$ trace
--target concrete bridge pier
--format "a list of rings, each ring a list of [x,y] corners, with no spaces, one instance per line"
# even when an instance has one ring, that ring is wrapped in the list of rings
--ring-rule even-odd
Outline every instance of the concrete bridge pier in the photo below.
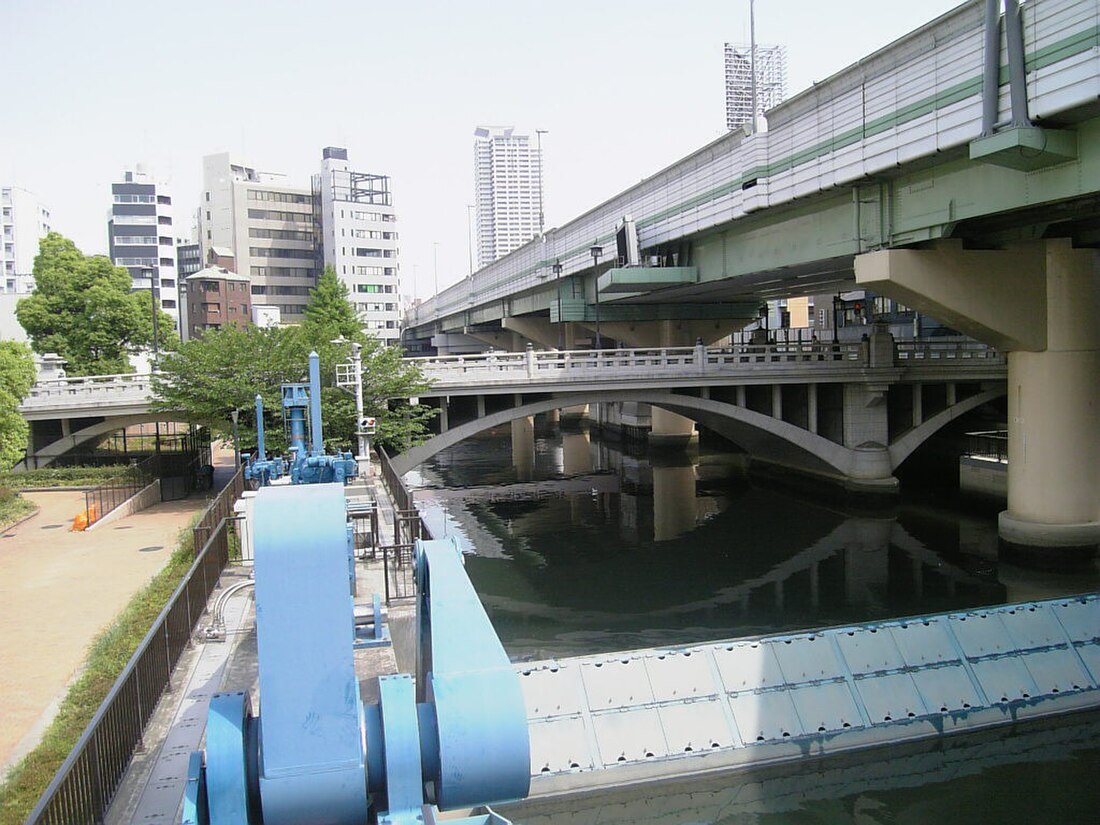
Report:
[[[1000,539],[1011,547],[1048,554],[1078,555],[1095,552],[1100,544],[1100,362],[1100,250],[1074,248],[1069,239],[1047,239],[1004,250],[964,250],[959,242],[941,242],[933,248],[920,250],[885,250],[855,257],[857,282],[921,310],[1008,353],[1008,509],[999,516]]]

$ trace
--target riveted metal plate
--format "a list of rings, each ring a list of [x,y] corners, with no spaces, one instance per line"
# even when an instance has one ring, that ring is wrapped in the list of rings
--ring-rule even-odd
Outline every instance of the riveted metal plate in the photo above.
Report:
[[[584,691],[578,665],[565,667],[529,669],[518,668],[517,672],[529,719],[533,719],[578,713],[586,707]]]
[[[585,662],[581,667],[581,671],[589,706],[594,711],[611,708],[635,706],[652,703],[654,699],[643,660],[640,656],[635,658],[610,659],[593,662]]]
[[[532,776],[549,773],[580,769],[590,769],[595,765],[590,749],[589,738],[584,719],[579,717],[570,717],[529,724],[531,767]]]
[[[791,684],[834,678],[838,675],[838,665],[834,651],[827,637],[819,635],[811,635],[789,639],[773,644],[772,649],[775,654],[786,681]]]
[[[1035,652],[1024,657],[1024,661],[1036,686],[1040,695],[1049,695],[1078,689],[1089,682],[1088,676],[1083,669],[1080,661],[1074,651],[1065,647]]]
[[[726,692],[752,690],[763,687],[774,687],[784,684],[783,674],[770,645],[753,642],[738,644],[716,649],[714,655]]]
[[[1002,653],[1013,649],[1013,643],[998,615],[994,613],[972,613],[951,618],[951,626],[966,656],[972,658]]]
[[[901,653],[906,664],[912,667],[918,667],[941,662],[959,661],[959,655],[954,646],[944,624],[945,619],[924,619],[904,623],[891,627],[891,634]]]
[[[847,682],[833,682],[805,685],[791,690],[790,695],[802,724],[807,733],[823,733],[862,726],[862,720]]]
[[[1012,701],[1037,695],[1038,689],[1022,659],[1015,656],[1008,656],[972,663],[972,668],[990,703],[995,704],[999,702]]]
[[[637,708],[633,710],[608,712],[593,716],[593,723],[602,764],[609,766],[621,762],[631,762],[666,757],[669,753],[659,715],[655,708]]]
[[[772,741],[801,735],[803,731],[795,707],[787,690],[753,693],[743,693],[730,697],[729,700],[739,732],[747,745],[755,741]]]
[[[1000,611],[1001,621],[1010,634],[1015,646],[1022,649],[1052,646],[1066,644],[1066,635],[1053,613],[1043,606],[1032,605],[1022,606]]]
[[[895,643],[889,629],[863,629],[837,632],[835,637],[852,673],[856,675],[901,669],[905,664],[900,652]]]
[[[670,754],[707,751],[733,747],[741,742],[730,729],[721,701],[714,699],[662,706],[658,710]]]
[[[1085,665],[1091,673],[1091,686],[1095,687],[1100,686],[1100,646],[1096,645],[1077,646],[1077,651],[1083,660]]]
[[[925,715],[928,711],[910,675],[906,673],[870,676],[854,681],[862,698],[872,724],[903,720],[915,716]]]
[[[942,666],[913,671],[910,674],[930,713],[942,713],[968,709],[982,705],[982,701],[977,692],[966,669],[960,664],[949,664]]]
[[[1070,636],[1075,641],[1088,641],[1100,637],[1100,599],[1090,599],[1085,601],[1077,600],[1072,600],[1054,605],[1052,609]]]
[[[713,696],[719,692],[719,688],[715,683],[710,658],[705,650],[689,651],[661,653],[645,658],[644,663],[648,673],[654,699],[659,702]]]

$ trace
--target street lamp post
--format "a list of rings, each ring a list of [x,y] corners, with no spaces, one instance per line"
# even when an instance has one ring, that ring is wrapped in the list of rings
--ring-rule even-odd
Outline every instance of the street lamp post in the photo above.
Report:
[[[356,426],[358,456],[361,462],[365,460],[369,466],[369,447],[364,428],[364,406],[363,401],[361,343],[353,342],[351,346],[353,367],[355,378],[355,395],[357,428]]]
[[[233,426],[234,451],[235,459],[234,467],[239,467],[241,462],[240,457],[239,443],[238,420],[240,411],[239,408],[234,408],[230,413]]]
[[[543,177],[543,157],[541,149],[541,139],[543,134],[547,134],[549,130],[544,130],[536,129],[539,172],[538,184],[539,186],[539,236],[541,237],[544,233],[543,187],[544,178]]]
[[[833,296],[833,344],[839,344],[839,312],[840,296],[838,295]]]
[[[561,317],[560,308],[561,296],[559,287],[556,287],[557,291],[557,298],[559,309],[559,350],[564,350],[564,321]],[[552,267],[552,270],[554,274],[555,280],[559,280],[563,271],[563,267],[558,257]]]
[[[597,350],[602,349],[602,337],[600,329],[600,298],[598,282],[599,273],[598,269],[600,256],[602,255],[602,248],[597,242],[589,249],[594,262],[594,275],[595,305],[596,345]]]
[[[158,307],[155,271],[151,268],[146,268],[141,271],[148,274],[150,285],[150,290],[152,310],[152,329],[153,333],[152,350],[152,361],[151,370],[155,372],[159,364],[159,352]]]

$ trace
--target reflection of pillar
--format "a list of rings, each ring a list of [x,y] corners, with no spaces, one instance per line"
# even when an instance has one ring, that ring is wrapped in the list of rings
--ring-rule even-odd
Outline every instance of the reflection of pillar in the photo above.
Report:
[[[653,466],[654,541],[663,541],[672,539],[694,528],[696,508],[695,497],[695,473],[693,465],[680,467],[669,467]]]
[[[687,445],[695,437],[694,426],[694,421],[656,406],[650,406],[650,419],[651,425],[649,439],[650,446],[659,447],[678,447]]]
[[[819,563],[815,562],[809,567],[810,593],[810,597],[811,607],[816,611],[819,607],[820,603]]]
[[[562,433],[563,459],[563,470],[566,475],[577,475],[592,472],[592,460],[591,456],[589,434],[584,431],[576,433]]]
[[[533,477],[535,453],[534,442],[534,425],[532,416],[526,416],[511,421],[512,458],[518,481],[529,481]]]

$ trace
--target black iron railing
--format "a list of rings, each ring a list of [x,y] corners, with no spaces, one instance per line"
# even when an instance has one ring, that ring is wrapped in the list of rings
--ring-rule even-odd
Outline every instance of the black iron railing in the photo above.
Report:
[[[381,467],[383,480],[395,507],[401,511],[409,511],[416,510],[412,494],[404,484],[401,478],[396,472],[386,451],[382,446],[378,445],[376,451]]]
[[[85,491],[85,525],[90,526],[149,485],[158,477],[157,456],[150,457],[133,465],[122,475],[105,482],[96,487]]]
[[[1008,462],[1008,431],[986,431],[966,433],[966,456],[1001,462]]]
[[[160,698],[169,684],[172,671],[186,647],[227,562],[229,550],[227,521],[223,518],[209,533],[189,570],[97,710],[76,744],[25,821],[25,825],[98,825],[102,822],[134,753],[142,744],[144,730]]]
[[[244,488],[243,465],[238,468],[233,476],[203,514],[193,529],[194,545],[196,549],[203,547],[214,532],[223,522],[234,517],[233,506],[234,502],[240,498]]]

